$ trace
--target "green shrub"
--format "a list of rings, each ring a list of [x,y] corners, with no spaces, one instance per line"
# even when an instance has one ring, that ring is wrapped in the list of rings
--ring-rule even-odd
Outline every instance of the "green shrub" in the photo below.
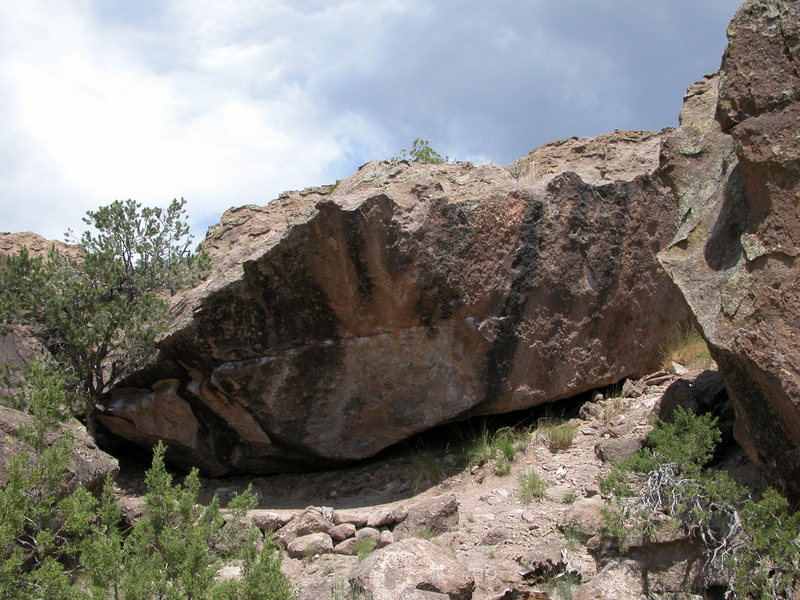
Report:
[[[405,161],[418,162],[432,164],[441,164],[449,162],[448,156],[443,157],[429,145],[429,141],[418,138],[413,141],[411,150],[402,149],[399,155],[394,156],[390,160],[394,163],[401,161]]]
[[[800,513],[790,511],[788,502],[773,490],[767,490],[757,502],[726,473],[706,467],[720,438],[715,419],[707,415],[696,415],[679,408],[670,424],[659,420],[649,437],[647,447],[619,463],[601,483],[603,492],[612,496],[614,509],[606,513],[606,531],[619,537],[623,551],[626,546],[626,525],[632,525],[647,539],[656,529],[659,515],[666,515],[677,521],[685,532],[696,536],[705,546],[705,569],[728,579],[732,591],[740,598],[789,598],[795,585],[800,584]]]
[[[578,430],[578,426],[548,418],[540,420],[533,434],[535,439],[547,445],[550,449],[555,451],[565,449],[569,447],[573,444],[575,436]]]
[[[689,327],[672,338],[662,350],[661,366],[665,369],[670,369],[672,361],[678,363],[690,369],[697,370],[714,369],[715,362],[710,354],[707,344],[696,329]]]
[[[356,545],[356,555],[359,563],[361,562],[375,550],[375,543],[370,539],[363,539],[357,540]]]
[[[411,482],[414,489],[418,489],[424,485],[434,483],[440,481],[444,476],[445,472],[443,463],[440,457],[430,450],[420,447],[412,453],[410,462],[407,468],[407,475]]]
[[[511,461],[502,453],[495,461],[493,468],[494,473],[499,476],[506,476],[510,474],[512,466]]]
[[[531,435],[525,428],[518,428],[506,427],[491,433],[484,427],[475,435],[467,441],[465,453],[469,464],[480,466],[494,460],[493,471],[499,475],[508,475],[511,470],[511,465],[516,459],[517,453],[525,451]]]
[[[523,502],[528,503],[536,499],[543,497],[547,488],[547,484],[543,481],[538,473],[535,469],[531,469],[519,475],[519,490],[520,498]]]

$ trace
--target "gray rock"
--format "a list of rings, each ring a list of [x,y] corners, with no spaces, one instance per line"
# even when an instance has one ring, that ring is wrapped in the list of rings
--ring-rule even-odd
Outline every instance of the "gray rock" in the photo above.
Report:
[[[418,590],[422,590],[446,595],[451,600],[471,600],[475,586],[474,580],[465,567],[452,556],[449,551],[425,540],[414,538],[406,538],[371,554],[350,572],[349,580],[354,589],[362,589],[371,595],[372,600],[395,600],[403,594]]]
[[[408,515],[404,521],[396,526],[393,531],[396,539],[418,536],[424,533],[429,534],[441,534],[458,524],[458,502],[456,497],[452,492],[426,499],[409,508]]]

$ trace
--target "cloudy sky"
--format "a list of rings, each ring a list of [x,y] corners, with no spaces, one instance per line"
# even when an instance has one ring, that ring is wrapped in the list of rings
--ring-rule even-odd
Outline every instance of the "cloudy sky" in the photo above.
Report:
[[[617,129],[657,129],[675,124],[684,89],[693,81],[719,67],[727,25],[740,0],[167,0],[2,0],[0,12],[0,231],[32,230],[59,239],[68,227],[81,231],[84,212],[117,199],[133,198],[149,205],[168,203],[173,197],[185,197],[197,237],[231,205],[267,203],[284,190],[329,183],[352,174],[365,161],[390,157],[419,136],[453,159],[506,164],[549,140],[600,134]]]

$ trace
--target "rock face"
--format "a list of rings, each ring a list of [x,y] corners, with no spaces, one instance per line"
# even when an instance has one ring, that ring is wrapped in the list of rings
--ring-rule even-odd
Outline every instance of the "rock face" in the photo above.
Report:
[[[0,257],[15,254],[23,247],[27,248],[28,252],[31,257],[35,257],[46,258],[51,248],[55,248],[58,253],[73,258],[80,258],[82,251],[78,246],[66,243],[56,240],[49,240],[35,233],[29,232],[17,232],[13,233],[0,233]]]
[[[98,419],[110,432],[146,446],[162,438],[171,448],[173,462],[199,466],[211,475],[288,470],[360,459],[435,425],[473,415],[506,412],[560,399],[653,369],[659,346],[685,316],[683,302],[654,257],[675,234],[676,215],[673,200],[642,165],[610,165],[611,172],[631,172],[629,178],[591,186],[567,168],[558,146],[544,175],[522,183],[503,167],[370,162],[337,186],[287,194],[265,207],[245,207],[228,211],[203,243],[214,262],[214,277],[188,293],[175,306],[175,322],[160,343],[160,360],[127,380]],[[652,163],[655,135],[620,131],[603,141],[636,146]]]
[[[723,59],[718,102],[716,78],[708,78],[689,89],[679,130],[665,141],[661,169],[680,201],[681,225],[672,244],[660,258],[685,297],[722,372],[736,413],[736,438],[750,456],[785,491],[800,498],[800,286],[797,262],[800,245],[800,6],[796,1],[754,0],[743,3],[728,30],[729,44]]]

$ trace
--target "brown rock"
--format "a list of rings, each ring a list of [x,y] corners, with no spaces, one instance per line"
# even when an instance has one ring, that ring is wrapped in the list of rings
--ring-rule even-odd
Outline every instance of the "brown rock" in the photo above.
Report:
[[[371,554],[351,571],[349,579],[354,589],[366,590],[373,600],[394,600],[404,593],[416,590],[430,591],[445,594],[452,600],[471,600],[475,584],[468,571],[445,549],[425,540],[413,538],[407,538],[377,551]]]
[[[393,531],[396,539],[401,539],[420,535],[424,533],[429,534],[441,534],[458,524],[458,502],[456,496],[452,493],[447,493],[435,497],[424,499],[409,509],[408,515],[404,521],[395,527]]]
[[[694,380],[678,379],[669,386],[656,406],[656,411],[660,419],[667,421],[672,421],[675,410],[679,407],[694,413],[701,412],[710,412],[728,399],[722,374],[716,371],[703,371]]]
[[[327,534],[322,532],[317,532],[298,537],[291,541],[287,546],[287,553],[290,558],[306,558],[318,554],[325,554],[333,552],[333,545],[331,537]]]
[[[368,540],[372,543],[373,547],[378,547],[379,543],[380,545],[381,532],[377,529],[370,527],[365,527],[360,529],[355,532],[355,539],[358,541]]]
[[[73,492],[80,487],[99,492],[108,474],[115,474],[118,470],[118,460],[99,450],[82,425],[74,419],[59,426],[58,431],[47,434],[45,441],[49,444],[62,436],[66,431],[70,431],[74,439],[72,455],[64,480],[63,489],[64,494]],[[32,448],[20,439],[20,427],[31,425],[32,419],[28,414],[13,409],[0,406],[0,487],[5,486],[8,480],[8,466],[13,457],[18,456],[22,453],[32,453]]]
[[[276,542],[286,546],[297,537],[306,536],[313,533],[327,533],[334,528],[333,523],[324,517],[318,512],[312,509],[307,509],[297,515],[288,523],[277,531],[273,537]]]
[[[341,541],[354,536],[356,532],[356,527],[351,523],[343,523],[331,528],[328,532],[334,541]]]
[[[603,408],[598,402],[585,402],[579,410],[579,417],[586,421],[590,421],[602,418],[603,414]]]
[[[382,526],[394,524],[396,520],[393,507],[382,507],[372,511],[368,517],[366,525],[369,527],[373,527],[377,528]]]
[[[595,446],[595,454],[604,462],[611,463],[625,458],[641,449],[646,438],[640,437],[624,437],[622,438],[609,438],[600,440]]]
[[[84,254],[78,246],[66,243],[56,240],[49,240],[35,233],[29,232],[16,232],[14,233],[0,233],[0,257],[18,253],[21,248],[25,247],[30,257],[46,258],[52,247],[60,254],[74,258],[79,258]]]
[[[288,514],[283,514],[266,510],[252,510],[247,514],[253,523],[264,533],[271,533],[276,531],[291,521],[292,516]]]
[[[358,541],[355,537],[351,537],[336,544],[333,550],[334,554],[347,555],[356,555],[358,550]]]
[[[596,496],[589,498],[582,498],[575,501],[569,508],[562,519],[561,524],[562,531],[570,529],[579,533],[587,538],[599,535],[603,526],[603,518],[602,511],[605,505],[601,498]]]
[[[407,590],[403,592],[398,596],[398,600],[449,600],[450,596],[436,592],[417,589]]]
[[[368,516],[366,513],[362,513],[345,510],[336,510],[333,515],[333,522],[337,525],[344,523],[351,523],[357,528],[363,527],[366,525]]]
[[[212,278],[174,300],[174,321],[160,343],[160,358],[120,386],[98,419],[109,431],[147,447],[160,438],[168,442],[175,463],[197,465],[211,475],[294,470],[363,459],[404,438],[456,418],[517,410],[564,398],[652,370],[659,358],[659,348],[684,316],[684,307],[654,257],[672,238],[677,217],[672,199],[652,176],[660,134],[619,132],[583,142],[568,155],[587,157],[603,148],[605,178],[570,173],[570,161],[553,156],[549,174],[527,188],[499,166],[368,163],[329,194],[329,188],[286,194],[265,207],[245,207],[228,211],[203,243],[215,263]]]
[[[800,141],[795,134],[800,126],[800,74],[797,45],[800,11],[797,2],[749,0],[742,5],[728,30],[729,43],[724,56],[718,105],[713,99],[717,81],[709,78],[694,89],[708,101],[681,121],[683,126],[664,144],[661,169],[679,200],[682,223],[672,245],[661,254],[661,260],[683,294],[721,371],[736,414],[736,438],[771,481],[795,497],[800,497],[800,386],[800,280],[797,263],[800,244]]]
[[[594,578],[579,588],[576,595],[576,600],[640,600],[643,596],[643,578],[641,569],[635,561],[626,560],[608,563]]]
[[[387,529],[381,531],[378,546],[382,548],[394,543],[395,540],[393,532]]]

